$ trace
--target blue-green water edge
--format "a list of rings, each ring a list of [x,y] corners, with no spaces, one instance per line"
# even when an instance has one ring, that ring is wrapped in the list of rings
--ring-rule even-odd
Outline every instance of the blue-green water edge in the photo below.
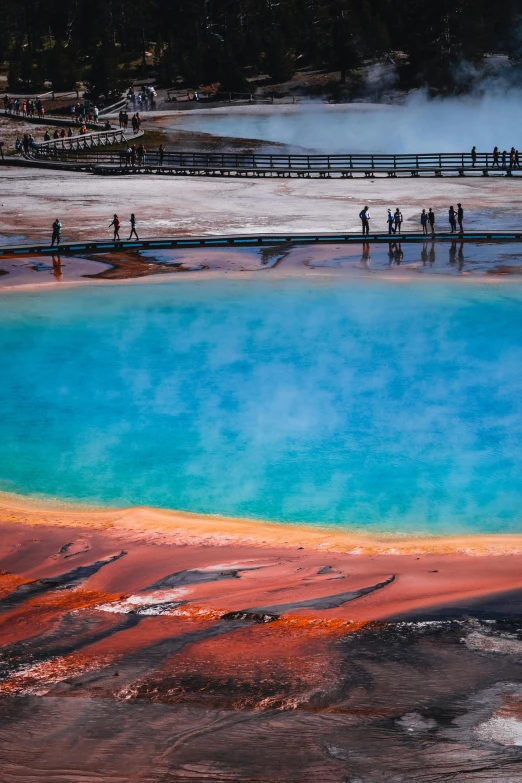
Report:
[[[2,407],[0,431],[0,490],[30,495],[37,494],[91,504],[146,505],[271,520],[345,526],[375,531],[437,533],[522,531],[522,285],[448,281],[401,283],[358,280],[326,282],[317,280],[191,281],[8,293],[0,301],[0,344]]]

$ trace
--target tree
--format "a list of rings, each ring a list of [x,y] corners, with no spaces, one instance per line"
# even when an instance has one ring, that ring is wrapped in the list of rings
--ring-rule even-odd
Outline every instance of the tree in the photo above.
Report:
[[[263,65],[267,73],[274,82],[284,82],[289,80],[295,71],[294,61],[291,54],[280,30],[276,29],[271,34],[267,41]]]
[[[78,76],[76,64],[70,54],[70,49],[61,42],[57,41],[48,56],[46,70],[47,78],[51,81],[53,89],[57,91],[64,90],[69,90],[75,88]]]
[[[223,53],[219,79],[222,90],[234,92],[248,92],[249,86],[242,70],[238,65],[231,51],[227,48]]]
[[[87,85],[87,90],[88,96],[92,99],[97,99],[102,96],[107,99],[116,98],[120,97],[127,81],[123,73],[119,70],[118,63],[118,51],[112,42],[106,37],[96,50],[90,67]]]

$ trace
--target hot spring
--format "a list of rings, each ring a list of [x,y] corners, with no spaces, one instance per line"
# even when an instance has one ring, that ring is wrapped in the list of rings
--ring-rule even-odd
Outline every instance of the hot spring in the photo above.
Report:
[[[334,280],[306,279],[188,280],[4,293],[0,315],[0,354],[2,362],[2,418],[0,448],[0,490],[93,505],[146,505],[214,514],[376,531],[443,534],[520,531],[522,512],[522,287],[515,283],[443,280]]]
[[[171,130],[183,129],[209,133],[218,136],[252,139],[283,144],[289,147],[334,153],[409,153],[468,152],[474,144],[479,151],[491,152],[496,145],[502,150],[520,146],[515,129],[522,125],[522,103],[519,91],[491,92],[479,97],[430,100],[421,92],[411,94],[404,104],[383,104],[357,103],[338,105],[307,103],[292,105],[264,105],[184,111],[179,113],[175,120],[164,118],[163,123]]]

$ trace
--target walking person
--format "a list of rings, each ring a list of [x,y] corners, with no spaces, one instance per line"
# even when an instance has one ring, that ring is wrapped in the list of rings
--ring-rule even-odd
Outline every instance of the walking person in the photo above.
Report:
[[[114,232],[113,241],[120,241],[119,231],[120,227],[120,221],[117,215],[115,214],[114,213],[113,220],[109,225],[109,227],[113,226],[114,228]]]
[[[471,152],[472,166],[475,167],[476,163],[477,155],[476,148],[477,147],[473,146]]]
[[[435,215],[431,207],[430,206],[428,213],[428,220],[430,227],[432,236],[435,232],[434,228],[435,224]]]
[[[401,226],[403,221],[403,217],[401,212],[400,211],[399,207],[397,207],[394,214],[394,233],[401,233]]]
[[[369,208],[367,204],[359,214],[362,224],[362,232],[363,236],[369,235],[369,221],[371,217],[369,212]]]
[[[158,151],[159,159],[159,165],[163,167],[164,156],[164,152],[165,152],[163,144],[160,144],[159,147]]]
[[[450,225],[451,233],[455,233],[456,231],[456,213],[453,206],[450,206],[448,213],[448,216]]]
[[[388,234],[390,235],[394,233],[394,218],[391,209],[388,209],[387,220],[388,230]]]
[[[502,168],[506,169],[506,165],[507,153],[505,149],[502,154]]]
[[[135,215],[133,212],[130,217],[131,233],[130,231],[129,241],[132,237],[134,235],[138,241],[139,239],[136,229],[136,220]]]
[[[428,214],[427,214],[425,209],[423,209],[421,215],[421,219],[422,233],[425,235],[429,234],[428,233]]]
[[[499,150],[497,146],[495,146],[493,152],[493,167],[499,167]]]
[[[464,211],[462,206],[460,202],[457,206],[458,207],[457,212],[457,217],[459,228],[459,233],[462,234],[464,230],[463,227]]]
[[[52,225],[52,239],[51,246],[54,246],[54,244],[60,245],[60,240],[62,225],[58,218],[56,218]]]

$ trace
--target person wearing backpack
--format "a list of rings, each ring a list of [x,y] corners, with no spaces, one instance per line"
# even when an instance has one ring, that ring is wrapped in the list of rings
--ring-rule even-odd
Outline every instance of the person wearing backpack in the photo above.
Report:
[[[359,214],[362,224],[362,232],[363,236],[369,235],[369,221],[371,217],[369,212],[369,208],[367,204]]]
[[[120,221],[116,213],[113,217],[113,221],[109,224],[109,227],[113,226],[114,228],[114,235],[113,240],[116,241],[116,240],[120,241],[119,231],[120,227]]]
[[[52,225],[52,239],[51,246],[54,246],[55,240],[57,245],[60,245],[60,240],[62,225],[58,218],[56,218]]]

